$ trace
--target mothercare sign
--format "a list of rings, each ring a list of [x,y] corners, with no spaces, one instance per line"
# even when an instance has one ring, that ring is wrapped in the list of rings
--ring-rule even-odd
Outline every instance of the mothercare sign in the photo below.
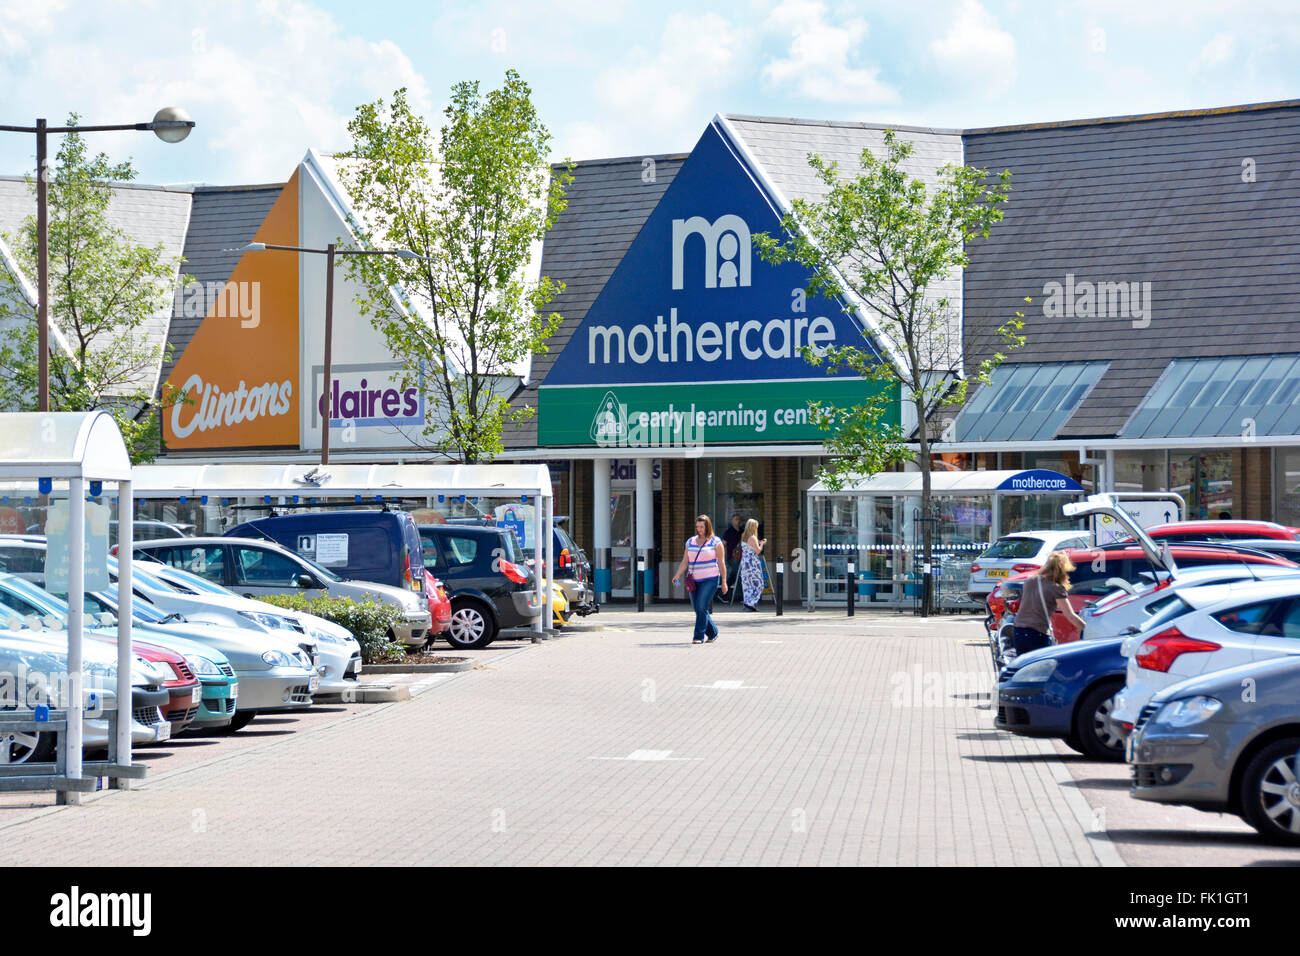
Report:
[[[795,262],[774,266],[757,258],[751,237],[758,232],[780,233],[779,213],[715,125],[709,126],[559,357],[539,391],[539,441],[541,445],[637,445],[818,441],[826,437],[808,420],[808,399],[855,403],[880,386],[847,376],[827,377],[806,364],[798,350],[850,344],[868,348],[855,320],[844,314],[838,301],[806,297],[807,272]]]

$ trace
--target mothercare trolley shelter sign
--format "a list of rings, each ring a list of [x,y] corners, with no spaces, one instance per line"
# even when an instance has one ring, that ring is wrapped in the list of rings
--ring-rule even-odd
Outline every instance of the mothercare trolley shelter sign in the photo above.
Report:
[[[678,173],[538,390],[538,433],[540,446],[607,446],[650,447],[756,443],[821,442],[827,435],[809,420],[808,398],[839,405],[856,404],[886,386],[847,375],[828,376],[802,359],[800,349],[847,345],[870,348],[856,317],[845,312],[840,301],[805,295],[809,273],[795,262],[771,266],[753,252],[754,233],[781,234],[779,212],[715,126],[711,124]],[[890,420],[899,422],[896,395]]]

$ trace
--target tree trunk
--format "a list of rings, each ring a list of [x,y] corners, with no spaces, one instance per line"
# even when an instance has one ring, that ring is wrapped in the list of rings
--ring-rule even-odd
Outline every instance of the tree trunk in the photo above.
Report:
[[[927,419],[923,394],[917,394],[915,401],[918,424],[919,452],[922,482],[921,525],[922,541],[921,613],[924,618],[930,616],[933,597],[932,578],[930,573],[933,551],[933,517],[930,457]]]

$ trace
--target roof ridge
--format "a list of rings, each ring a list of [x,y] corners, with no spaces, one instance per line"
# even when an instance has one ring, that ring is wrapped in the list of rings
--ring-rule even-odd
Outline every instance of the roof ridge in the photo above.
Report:
[[[959,128],[935,127],[883,122],[849,121],[751,115],[723,113],[723,117],[730,121],[751,122],[774,124],[860,129],[889,130],[912,132],[923,132],[947,135],[958,135],[965,132]]]

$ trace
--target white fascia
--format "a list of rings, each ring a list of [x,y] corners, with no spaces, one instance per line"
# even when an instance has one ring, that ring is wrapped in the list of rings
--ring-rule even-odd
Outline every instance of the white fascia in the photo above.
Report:
[[[716,114],[713,121],[723,132],[729,144],[740,156],[779,218],[783,218],[793,211],[792,203],[766,173],[743,139],[724,115]],[[846,296],[854,316],[867,334],[869,339],[902,376],[908,375],[910,366],[905,357],[897,350],[892,341],[880,328],[870,310],[862,300],[851,291],[838,267],[831,265],[831,274]]]
[[[21,270],[9,247],[2,237],[0,237],[0,264],[12,277],[14,285],[26,303],[33,311],[34,318],[37,310],[38,296],[36,289]],[[49,328],[51,339],[68,357],[75,359],[75,354],[65,335],[54,321],[50,321]]]

